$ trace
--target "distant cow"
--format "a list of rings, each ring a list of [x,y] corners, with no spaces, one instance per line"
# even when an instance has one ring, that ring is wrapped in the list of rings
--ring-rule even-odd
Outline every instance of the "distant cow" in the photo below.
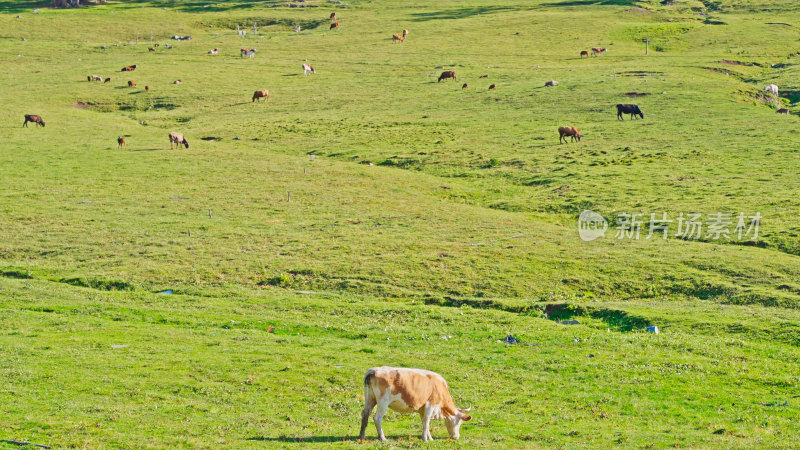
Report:
[[[638,114],[643,120],[644,115],[640,109],[637,105],[627,104],[616,104],[617,112],[617,116],[619,120],[624,120],[623,114],[630,114],[633,120]]]
[[[402,35],[404,39],[408,37],[409,31],[406,29],[404,29],[402,33]]]
[[[338,30],[340,27],[340,26],[339,22],[335,22],[331,24],[329,29],[331,30],[336,29]]]
[[[172,83],[178,85],[182,84],[182,80],[177,80]]]
[[[468,88],[468,84],[466,83],[465,82],[462,86],[462,90],[465,89],[467,89]]]
[[[245,48],[240,49],[241,57],[245,57],[250,50],[251,49]]]
[[[145,92],[149,92],[150,90],[150,89],[149,85],[146,85],[145,88]]]
[[[104,83],[108,83],[112,81],[112,79],[113,78],[109,77],[105,79],[104,82]]]
[[[91,75],[89,76],[88,77],[88,81],[98,81],[102,82],[103,80],[104,79],[100,76],[96,75]]]
[[[252,100],[254,102],[261,98],[265,98],[263,99],[268,100],[270,95],[268,90],[256,90],[253,95]]]
[[[257,50],[253,49],[243,48],[245,49],[241,49],[241,56],[244,57],[246,56],[250,58],[253,58],[256,51]]]
[[[558,81],[554,80],[550,80],[552,81],[547,81],[544,85],[545,87],[549,87],[558,86]]]
[[[565,126],[558,129],[560,136],[559,142],[561,143],[562,139],[564,140],[564,143],[567,143],[566,137],[570,137],[572,141],[576,140],[580,142],[582,136],[577,128],[569,126]]]
[[[456,72],[451,70],[451,71],[443,71],[439,77],[437,82],[439,82],[445,79],[451,79],[455,81],[457,81]]]
[[[398,34],[394,34],[392,37],[393,43],[398,42],[402,43],[403,41],[404,43],[404,38],[402,35]]]
[[[129,87],[134,87],[138,84],[136,82],[132,81],[129,80],[127,84],[128,84]]]
[[[27,127],[27,123],[30,122],[34,123],[43,127],[45,127],[45,123],[39,115],[26,114],[25,116],[25,120],[23,124],[24,127]]]
[[[208,53],[210,55],[217,55],[219,51],[219,48],[214,48],[216,49],[209,50]]]
[[[188,141],[185,139],[184,135],[180,133],[173,132],[169,134],[171,146],[171,150],[175,144],[179,148],[181,144],[185,145],[185,148],[188,149],[189,145]]]
[[[335,22],[337,20],[337,16],[335,12],[333,12],[330,14],[330,18],[331,22]]]
[[[133,71],[137,69],[137,65],[133,65],[131,66],[126,66],[120,70],[123,72],[128,71]]]
[[[580,56],[581,58],[585,56],[588,57],[590,56],[589,53],[590,52],[585,50],[580,52]]]
[[[789,115],[790,113],[790,111],[789,110],[785,108],[781,108],[781,109],[776,110],[777,114]]]
[[[488,89],[489,90],[495,90],[496,88],[496,84],[491,84]]]
[[[765,91],[771,93],[772,95],[777,97],[779,95],[779,91],[778,86],[774,84],[770,84],[764,88]]]
[[[154,52],[156,51],[155,48],[151,47],[149,47],[148,50],[150,52]]]
[[[607,52],[607,49],[605,48],[592,48],[591,51],[592,52],[592,56],[596,56],[601,55],[606,52]]]
[[[310,72],[314,74],[316,74],[316,72],[314,68],[310,65],[306,63],[304,63],[303,66],[302,65],[304,75],[306,75]]]
[[[488,75],[481,75],[480,74],[479,79],[488,78]]]
[[[377,367],[369,370],[364,377],[365,398],[361,424],[360,439],[364,440],[371,410],[377,406],[374,421],[379,439],[385,442],[386,438],[382,429],[382,422],[388,408],[401,413],[418,413],[422,420],[422,441],[433,440],[430,431],[430,419],[444,419],[450,438],[454,440],[460,439],[460,425],[472,419],[467,413],[471,408],[465,409],[456,408],[446,381],[441,375],[427,370],[406,368]]]
[[[124,137],[118,137],[118,141],[117,139],[118,144],[118,148],[121,148],[126,145],[126,138]]]

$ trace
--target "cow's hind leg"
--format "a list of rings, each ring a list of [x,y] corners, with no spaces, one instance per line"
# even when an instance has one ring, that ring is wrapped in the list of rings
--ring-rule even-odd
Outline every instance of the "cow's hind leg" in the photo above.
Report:
[[[385,435],[382,429],[382,420],[385,415],[388,408],[389,401],[388,396],[379,400],[377,404],[377,408],[376,412],[374,416],[374,420],[379,439],[382,441],[386,441]]]
[[[362,417],[361,424],[360,435],[359,439],[363,440],[366,436],[365,435],[369,420],[369,417],[372,411],[376,404],[374,397],[369,392],[365,397],[365,403],[364,407],[362,411]]]

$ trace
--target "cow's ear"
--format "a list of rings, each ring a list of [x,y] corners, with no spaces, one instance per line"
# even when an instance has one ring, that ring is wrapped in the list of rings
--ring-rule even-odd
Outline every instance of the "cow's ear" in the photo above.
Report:
[[[462,415],[462,420],[465,421],[470,421],[472,419],[471,415],[464,415],[463,417]]]

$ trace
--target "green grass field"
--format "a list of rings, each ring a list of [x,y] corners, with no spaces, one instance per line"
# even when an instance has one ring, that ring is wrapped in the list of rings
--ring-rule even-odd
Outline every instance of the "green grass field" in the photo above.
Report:
[[[437,0],[415,4],[398,0],[216,1],[112,1],[70,10],[45,9],[46,1],[0,1],[0,314],[0,439],[81,448],[421,447],[419,417],[389,413],[384,428],[390,441],[381,445],[371,423],[366,444],[357,442],[365,371],[377,365],[421,367],[443,374],[459,407],[475,406],[458,442],[450,442],[441,420],[433,424],[434,448],[665,448],[793,448],[800,439],[800,142],[800,10],[791,0],[497,0]],[[761,215],[758,240],[674,237],[615,239],[620,214],[710,214]],[[594,210],[610,221],[605,237],[587,243],[578,236],[578,217],[583,210]],[[617,103],[638,103],[645,120],[616,120]],[[558,144],[558,126],[579,127],[581,143]],[[170,150],[167,134],[185,133],[190,149]],[[47,126],[22,128],[24,114],[40,114]],[[609,49],[603,56],[580,58],[579,52],[595,46]],[[270,89],[269,102],[250,102],[255,89]],[[455,70],[460,80],[436,82],[442,70]],[[411,33],[402,45],[390,39],[405,28]],[[328,15],[336,11],[341,28],[330,31]],[[763,92],[768,83],[781,87],[778,99]],[[303,76],[302,63],[313,64],[318,74]],[[112,78],[110,83],[88,82],[89,74]],[[254,59],[239,57],[244,47],[257,49]],[[498,342],[512,333],[523,345]],[[127,136],[128,147],[117,149],[117,136]]]

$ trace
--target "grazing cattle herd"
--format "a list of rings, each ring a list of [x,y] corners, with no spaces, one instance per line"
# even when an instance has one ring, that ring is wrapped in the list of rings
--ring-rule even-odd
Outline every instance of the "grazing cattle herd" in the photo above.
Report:
[[[430,430],[430,420],[435,419],[444,419],[450,438],[459,439],[461,423],[470,421],[469,409],[456,408],[445,379],[439,374],[421,369],[377,367],[369,370],[364,379],[364,407],[361,414],[360,439],[364,440],[370,413],[377,407],[374,420],[379,439],[386,440],[382,427],[383,420],[388,408],[401,413],[418,413],[422,421],[422,441],[433,440]],[[560,143],[580,142],[583,136],[575,126],[560,126],[558,130]],[[616,104],[617,118],[624,121],[624,114],[630,115],[631,120],[644,117],[642,110],[636,104]],[[169,132],[170,149],[184,147],[189,150],[189,144],[183,133]],[[45,128],[45,123],[40,115],[26,114],[23,127],[28,127],[29,122]],[[607,48],[595,47],[580,52],[580,57],[600,56],[607,52]],[[253,91],[252,103],[262,100],[269,102],[270,90],[262,89]],[[455,70],[445,70],[439,75],[437,83],[443,80],[458,80]],[[404,29],[401,34],[393,34],[392,42],[404,43],[410,31]],[[779,94],[778,85],[770,84],[763,89],[776,98]],[[340,28],[336,12],[330,14],[330,30]],[[302,63],[303,75],[316,74],[316,70],[308,63]],[[241,57],[253,58],[256,49],[241,48]],[[122,150],[127,144],[126,137],[119,136],[117,140],[118,148]],[[88,82],[103,81],[100,75],[88,75]],[[545,81],[544,87],[559,86],[558,80]],[[137,69],[137,64],[123,67],[122,72],[130,72]],[[777,114],[790,115],[788,108],[777,109]],[[219,54],[219,47],[208,51],[209,56]],[[128,87],[136,87],[136,82],[128,80]],[[488,89],[495,90],[497,85],[492,83]],[[147,50],[154,52],[159,43]],[[466,90],[469,84],[463,83],[461,89]],[[104,83],[112,82],[110,77],[105,79]],[[145,86],[145,92],[150,92],[150,86]],[[175,80],[173,84],[181,84],[181,80]],[[488,78],[484,73],[479,79]],[[168,43],[165,48],[172,48]]]

